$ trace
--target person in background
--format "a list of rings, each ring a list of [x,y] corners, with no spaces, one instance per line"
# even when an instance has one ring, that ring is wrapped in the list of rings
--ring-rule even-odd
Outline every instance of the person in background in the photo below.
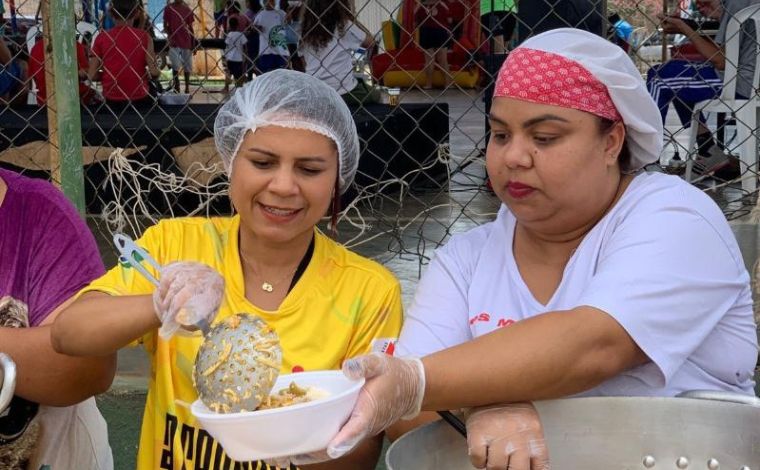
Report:
[[[179,73],[181,69],[184,73],[185,93],[190,93],[190,76],[193,69],[193,62],[192,58],[196,39],[193,31],[194,15],[192,9],[182,0],[174,0],[163,10],[164,26],[168,38],[169,52],[173,78],[172,82],[174,91],[179,93],[180,87]]]
[[[760,0],[697,0],[697,7],[702,15],[708,18],[719,18],[720,25],[714,40],[702,34],[678,16],[666,16],[661,18],[663,32],[670,34],[683,34],[707,61],[696,61],[676,59],[652,67],[647,74],[647,86],[661,112],[661,118],[664,123],[672,101],[683,128],[690,126],[693,107],[697,102],[718,97],[722,89],[725,54],[726,31],[730,18],[743,9],[751,5],[757,5],[760,12]],[[751,18],[741,26],[736,82],[736,98],[746,99],[754,93],[758,84],[752,84],[754,69],[757,62],[755,24]],[[695,161],[695,169],[702,174],[714,173],[732,164],[731,160],[717,145],[709,129],[704,123],[704,117],[700,116],[700,125],[697,136],[698,157]]]
[[[339,93],[347,103],[357,105],[379,101],[379,90],[372,88],[362,80],[358,80],[354,77],[353,54],[356,49],[363,48],[369,51],[375,47],[375,40],[365,27],[355,19],[349,0],[305,0],[301,18],[301,34],[300,53],[304,57],[306,72],[322,80]]]
[[[109,30],[100,32],[94,42],[87,75],[92,81],[101,76],[103,86],[103,94],[108,105],[115,110],[123,110],[128,104],[136,107],[153,104],[154,100],[149,94],[149,77],[157,78],[160,74],[156,64],[153,41],[145,30],[136,28],[130,25],[136,16],[141,14],[143,8],[134,0],[113,0],[110,13],[115,22],[115,26]],[[98,73],[102,67],[102,75]]]
[[[0,297],[0,349],[15,361],[18,373],[15,394],[8,409],[0,415],[0,467],[4,470],[57,469],[113,470],[113,464],[106,423],[97,408],[93,396],[107,391],[115,374],[116,354],[87,358],[76,358],[56,353],[50,342],[51,325],[58,315],[71,301],[75,293],[105,272],[95,240],[81,216],[61,192],[47,181],[29,178],[8,170],[0,169]]]
[[[247,8],[245,12],[245,15],[249,22],[249,26],[246,30],[245,33],[247,41],[246,48],[247,53],[246,70],[247,79],[252,81],[254,73],[256,73],[256,61],[259,51],[259,35],[257,31],[251,27],[257,14],[262,8],[259,0],[247,0]]]
[[[227,9],[226,16],[226,28],[225,32],[228,32],[232,30],[232,28],[230,28],[229,21],[232,18],[236,18],[238,26],[235,30],[243,33],[247,32],[251,25],[251,23],[247,15],[240,13],[240,9],[239,4],[235,1],[230,1]]]
[[[199,426],[189,409],[177,405],[177,399],[190,403],[198,398],[192,379],[192,364],[203,338],[173,335],[182,325],[175,308],[193,310],[198,318],[215,324],[241,311],[260,316],[278,334],[283,353],[280,373],[338,369],[346,359],[372,351],[389,352],[401,327],[402,313],[400,284],[384,266],[351,252],[321,232],[315,225],[330,211],[334,227],[340,210],[340,197],[353,181],[360,153],[358,134],[350,111],[334,90],[310,75],[288,70],[277,70],[260,76],[237,91],[219,110],[214,125],[215,142],[230,179],[230,196],[236,215],[229,217],[167,219],[147,229],[138,242],[162,265],[157,289],[134,269],[120,264],[88,286],[56,321],[51,338],[56,350],[79,356],[102,356],[138,340],[143,344],[153,364],[138,453],[137,470],[176,469],[274,469],[262,463],[232,462],[211,436]],[[366,439],[355,454],[326,466],[307,467],[311,470],[374,470],[382,444],[382,436]],[[288,433],[288,428],[273,428],[271,432]]]
[[[246,35],[238,30],[238,18],[232,16],[229,20],[229,25],[230,31],[227,32],[225,38],[225,49],[224,56],[228,70],[234,79],[236,87],[241,87],[245,80],[246,74],[245,68],[247,61],[246,47],[247,41]]]
[[[229,0],[225,12],[224,32],[226,36],[230,32],[238,32],[245,33],[251,29],[251,24],[247,16],[240,14],[239,6],[236,0]],[[223,55],[223,61],[225,72],[225,81],[223,93],[228,94],[231,77],[231,73],[226,63],[226,60]],[[236,28],[232,28],[230,22],[233,19],[235,19]]]
[[[45,105],[47,97],[47,90],[44,63],[45,59],[44,41],[40,36],[30,51],[29,70],[29,76],[34,82],[37,89],[36,96],[37,104],[41,106]],[[79,80],[79,92],[80,102],[84,105],[98,104],[100,101],[95,90],[86,83],[87,77],[88,62],[87,53],[83,44],[77,41],[75,43],[77,59],[77,65]]]
[[[516,8],[514,0],[480,0],[481,30],[483,37],[483,42],[490,44],[490,40],[494,41],[491,52],[495,54],[504,54],[507,49],[507,45],[514,33],[517,22]]]
[[[218,38],[224,33],[226,26],[226,12],[227,0],[213,0],[213,4],[214,12],[213,10],[214,26],[214,37]]]
[[[289,61],[291,69],[303,72],[305,71],[305,63],[303,58],[300,53],[299,47],[301,31],[300,19],[302,14],[303,2],[300,0],[293,2],[286,0],[280,0],[281,9],[286,12],[285,27],[286,41],[289,54]]]
[[[286,13],[276,7],[276,0],[265,0],[264,7],[257,15],[254,21],[252,28],[258,32],[259,36],[259,56],[257,60],[257,68],[262,74],[274,70],[288,67],[289,52],[287,48],[287,43],[285,31]]]
[[[431,89],[433,85],[433,75],[436,68],[440,70],[444,78],[444,89],[449,87],[452,80],[448,60],[448,49],[452,39],[452,18],[449,4],[447,0],[422,0],[416,5],[415,14],[415,25],[419,33],[419,44],[425,54],[425,63],[424,72],[425,82],[423,89]]]
[[[24,52],[20,49],[14,54],[7,45],[2,37],[0,37],[0,105],[5,106],[18,106],[26,104],[29,86],[28,58]]]

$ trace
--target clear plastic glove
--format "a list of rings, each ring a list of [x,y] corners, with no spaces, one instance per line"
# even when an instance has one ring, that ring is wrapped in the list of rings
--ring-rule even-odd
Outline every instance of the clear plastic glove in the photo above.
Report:
[[[162,324],[159,333],[162,339],[168,339],[182,326],[189,326],[194,325],[203,320],[210,322],[216,315],[224,294],[224,281],[220,274],[207,265],[194,262],[175,262],[161,268],[159,285],[153,294],[153,302],[155,311]]]
[[[346,376],[353,379],[365,378],[366,382],[361,390],[356,404],[348,421],[330,443],[327,448],[327,454],[332,458],[337,458],[349,452],[363,439],[377,434],[398,420],[415,418],[419,413],[425,390],[425,374],[422,362],[416,358],[399,359],[379,352],[346,361],[343,365],[343,371]]]
[[[542,470],[549,470],[548,453],[539,416],[531,403],[516,403],[514,404],[475,408],[468,412],[466,421],[468,446],[468,451],[472,465],[479,469]]]

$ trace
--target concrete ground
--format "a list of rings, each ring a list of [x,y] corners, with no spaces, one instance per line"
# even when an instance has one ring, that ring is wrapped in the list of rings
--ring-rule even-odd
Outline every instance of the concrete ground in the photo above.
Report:
[[[449,103],[451,136],[449,167],[452,173],[449,190],[407,195],[400,204],[389,198],[369,212],[370,233],[376,237],[364,236],[350,245],[353,250],[382,262],[397,275],[401,282],[405,304],[409,303],[422,268],[422,259],[431,255],[433,249],[451,233],[462,232],[494,218],[500,202],[483,187],[485,176],[482,154],[478,149],[484,146],[484,116],[482,100],[476,91],[432,91],[429,96],[420,92],[405,92],[400,99],[405,102],[445,101]],[[117,469],[133,469],[149,371],[145,353],[139,348],[120,351],[117,377],[111,390],[99,398],[99,404],[109,423],[109,431]],[[760,242],[758,227],[738,220],[734,225],[749,270],[758,257]],[[110,237],[99,221],[92,219],[90,223],[97,234],[100,248],[107,265],[112,266],[115,262]],[[389,215],[397,224],[405,227],[390,233],[382,233]],[[349,239],[359,231],[342,224],[342,238]],[[725,205],[726,198],[732,198],[730,191],[727,196],[724,191],[713,195]],[[668,127],[676,126],[677,122],[671,123],[669,118]]]

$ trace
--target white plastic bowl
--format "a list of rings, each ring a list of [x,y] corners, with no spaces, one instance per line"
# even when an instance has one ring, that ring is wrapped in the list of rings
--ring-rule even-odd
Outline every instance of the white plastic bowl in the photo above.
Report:
[[[292,381],[302,388],[313,386],[328,392],[329,396],[313,401],[280,408],[241,413],[219,414],[209,410],[199,399],[191,405],[191,411],[204,429],[220,443],[229,457],[238,461],[247,461],[302,454],[324,449],[348,418],[355,404],[364,380],[354,381],[346,378],[341,371],[319,371],[282,375],[278,378],[273,389],[273,393],[288,387]]]

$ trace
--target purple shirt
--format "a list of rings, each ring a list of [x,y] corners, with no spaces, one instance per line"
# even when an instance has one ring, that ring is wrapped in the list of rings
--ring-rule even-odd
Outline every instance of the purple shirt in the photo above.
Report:
[[[0,303],[10,300],[25,305],[29,326],[37,326],[59,305],[104,273],[104,267],[92,234],[73,206],[60,191],[47,181],[25,177],[13,172],[0,169],[0,177],[7,186],[7,192],[0,206]]]

